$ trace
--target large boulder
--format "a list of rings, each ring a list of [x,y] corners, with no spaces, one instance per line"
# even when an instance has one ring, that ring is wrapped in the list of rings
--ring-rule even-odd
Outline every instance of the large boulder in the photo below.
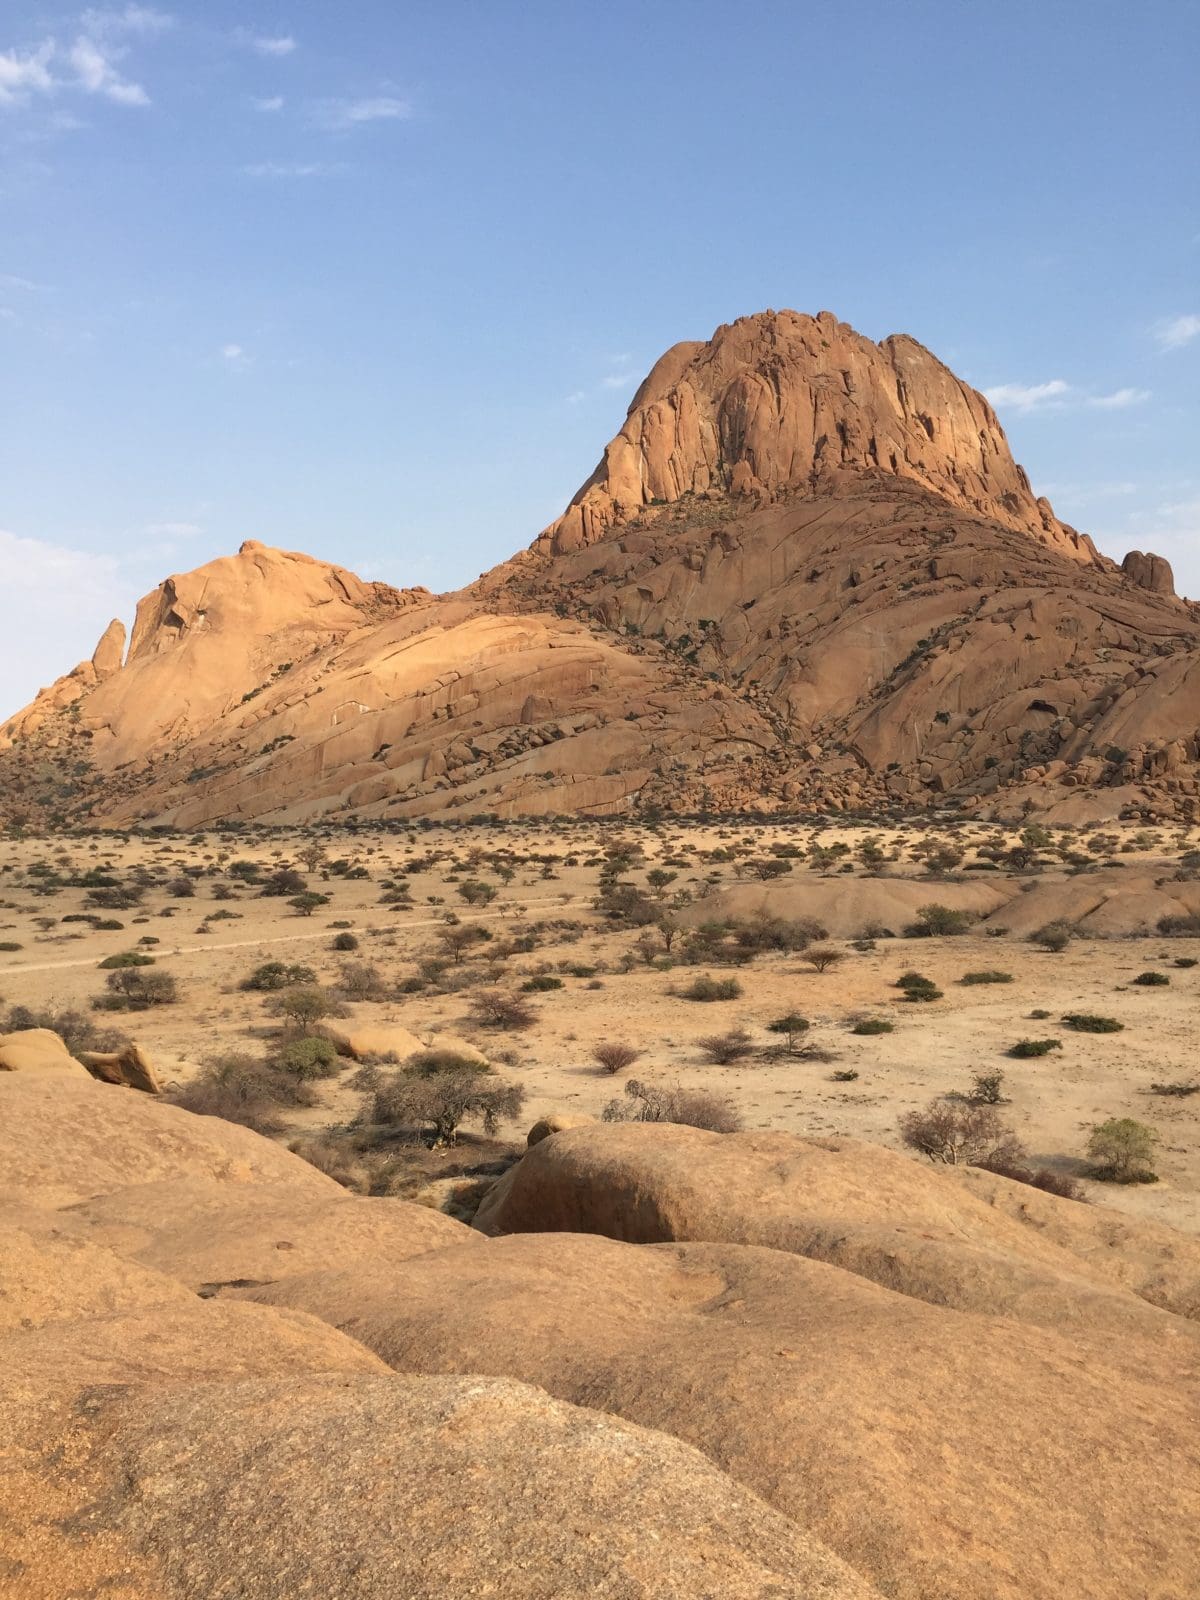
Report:
[[[277,1600],[308,1594],[342,1600],[578,1600],[870,1600],[875,1591],[812,1538],[728,1477],[699,1451],[673,1438],[558,1401],[522,1384],[486,1378],[298,1375],[290,1379],[95,1391],[78,1411],[45,1409],[8,1442],[23,1492],[10,1500],[3,1538],[22,1600],[57,1600],[71,1592],[172,1600],[235,1594]]]
[[[131,1042],[114,1052],[81,1051],[78,1058],[91,1074],[100,1081],[133,1088],[152,1094],[161,1094],[162,1087],[158,1074],[146,1050],[136,1043]]]
[[[49,1029],[33,1028],[0,1035],[0,1072],[12,1073],[47,1074],[84,1077],[86,1069],[69,1052],[58,1034]]]
[[[323,1020],[314,1026],[313,1032],[331,1042],[339,1053],[357,1061],[378,1057],[395,1057],[401,1061],[426,1048],[421,1039],[410,1030],[394,1024],[341,1024]]]
[[[118,1189],[54,1215],[56,1223],[64,1219],[80,1236],[105,1245],[126,1258],[170,1275],[202,1293],[231,1283],[270,1282],[300,1273],[352,1265],[367,1270],[433,1249],[484,1243],[476,1231],[437,1211],[396,1198],[361,1198],[336,1187],[329,1191],[280,1183],[265,1185],[227,1182],[197,1175]]]
[[[488,1234],[533,1231],[593,1232],[637,1243],[701,1240],[758,1244],[830,1261],[897,1290],[940,1304],[1022,1317],[1055,1326],[1059,1319],[1098,1314],[1102,1303],[1120,1317],[1106,1291],[1117,1285],[1189,1315],[1200,1315],[1200,1242],[1156,1225],[1114,1218],[1107,1211],[1047,1195],[991,1174],[976,1181],[975,1191],[941,1170],[881,1147],[846,1138],[808,1139],[780,1132],[717,1134],[672,1124],[604,1124],[564,1131],[530,1149],[483,1199],[474,1224]]]
[[[396,1269],[320,1274],[252,1292],[255,1301],[318,1314],[386,1359],[396,1370],[501,1374],[680,1437],[819,1538],[896,1600],[1060,1600],[1065,1593],[1114,1600],[1187,1595],[1200,1573],[1200,1532],[1189,1509],[1200,1496],[1200,1470],[1193,1439],[1200,1329],[1119,1290],[1108,1293],[1128,1314],[1106,1323],[1088,1315],[1100,1294],[1061,1330],[927,1303],[802,1256],[740,1244],[633,1246],[579,1233],[500,1238],[482,1251],[447,1250],[414,1257]]]
[[[296,1155],[244,1128],[216,1118],[200,1117],[141,1094],[123,1095],[93,1080],[81,1066],[77,1076],[15,1073],[0,1075],[0,1189],[28,1204],[57,1208],[132,1185],[183,1176],[200,1176],[235,1183],[287,1182],[294,1191],[337,1195],[342,1192],[337,1184]]]

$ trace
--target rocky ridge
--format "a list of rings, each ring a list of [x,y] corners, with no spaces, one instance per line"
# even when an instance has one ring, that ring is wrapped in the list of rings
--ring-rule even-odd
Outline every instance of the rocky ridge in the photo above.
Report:
[[[1004,818],[1035,810],[1053,820],[1200,816],[1200,610],[1175,596],[1167,562],[1135,550],[1118,567],[1035,496],[989,404],[910,338],[871,342],[834,318],[783,312],[752,316],[666,353],[637,392],[624,425],[568,509],[525,550],[455,595],[363,583],[342,568],[255,544],[164,583],[141,603],[125,658],[121,624],[112,623],[91,656],[0,729],[0,799],[10,820],[201,825],[220,820],[762,810],[906,810],[945,805]]]

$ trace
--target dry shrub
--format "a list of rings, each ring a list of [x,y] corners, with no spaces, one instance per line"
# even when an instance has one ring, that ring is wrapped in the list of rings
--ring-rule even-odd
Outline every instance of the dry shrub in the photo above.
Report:
[[[899,1127],[903,1142],[933,1160],[948,1164],[981,1166],[997,1160],[1018,1164],[1023,1162],[1024,1150],[1014,1132],[1003,1123],[995,1110],[989,1105],[934,1099],[922,1110],[909,1112],[900,1118]]]
[[[313,1091],[305,1081],[247,1053],[232,1052],[207,1061],[195,1078],[171,1095],[172,1103],[196,1114],[220,1117],[267,1135],[278,1133],[281,1128],[280,1112],[284,1107],[315,1104]]]
[[[603,1110],[602,1119],[608,1122],[658,1122],[685,1125],[721,1133],[736,1132],[744,1126],[741,1114],[729,1101],[707,1091],[654,1085],[630,1079],[623,1087],[627,1100],[611,1100]]]
[[[616,1042],[606,1042],[595,1045],[591,1052],[592,1059],[605,1071],[612,1074],[627,1070],[639,1060],[643,1052],[628,1044]]]
[[[472,1019],[483,1025],[508,1030],[523,1030],[532,1026],[537,1018],[537,1011],[518,995],[495,989],[478,991],[471,999]]]
[[[710,1064],[727,1065],[745,1057],[752,1049],[752,1037],[745,1028],[739,1026],[728,1030],[725,1034],[704,1036],[699,1039],[698,1043]]]

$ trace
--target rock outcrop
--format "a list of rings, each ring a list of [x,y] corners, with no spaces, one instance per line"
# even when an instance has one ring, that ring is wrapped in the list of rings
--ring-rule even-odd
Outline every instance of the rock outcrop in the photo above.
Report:
[[[1200,1575],[1194,1423],[1200,1333],[1196,1242],[1096,1207],[1054,1198],[985,1172],[950,1174],[853,1141],[709,1134],[681,1126],[596,1124],[548,1131],[498,1183],[485,1211],[496,1238],[399,1199],[354,1198],[296,1156],[245,1130],[88,1079],[0,1074],[0,1414],[5,1490],[0,1572],[15,1600],[99,1593],[166,1600],[238,1591],[276,1600],[301,1592],[421,1600],[578,1600],[605,1594],[639,1600],[932,1600],[1140,1600],[1194,1595]]]
[[[709,342],[677,344],[660,359],[635,395],[625,424],[567,510],[541,537],[556,555],[594,543],[646,507],[712,493],[759,497],[783,490],[816,490],[826,476],[844,469],[895,476],[932,491],[947,503],[1033,535],[1072,559],[1098,561],[1092,542],[1058,522],[1046,500],[1035,499],[1025,473],[1012,459],[1003,431],[987,400],[958,379],[926,349],[908,336],[892,336],[877,345],[825,311],[814,317],[785,311],[746,317],[718,329]]]
[[[676,346],[655,365],[593,476],[533,545],[453,596],[367,583],[328,563],[255,544],[164,583],[141,603],[124,660],[120,627],[108,629],[96,652],[0,729],[0,815],[15,822],[203,826],[221,820],[719,811],[908,810],[952,803],[973,814],[1073,821],[1117,816],[1200,820],[1200,610],[1175,596],[1167,562],[1133,551],[1119,568],[1034,494],[989,404],[910,338],[872,342],[831,317],[781,312],[743,318],[704,342]]]

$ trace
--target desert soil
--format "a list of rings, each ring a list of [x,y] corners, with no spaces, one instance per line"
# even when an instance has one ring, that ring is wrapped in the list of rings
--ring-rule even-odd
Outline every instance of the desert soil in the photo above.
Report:
[[[101,1016],[147,1048],[167,1082],[184,1083],[221,1051],[266,1048],[277,1027],[259,994],[240,991],[238,982],[263,960],[301,961],[332,986],[346,960],[372,962],[391,987],[415,974],[449,912],[503,937],[541,927],[536,949],[509,958],[497,981],[508,990],[543,972],[562,977],[562,989],[530,995],[538,1019],[527,1031],[500,1033],[471,1023],[469,995],[496,979],[476,960],[450,979],[465,985],[352,1004],[346,1026],[395,1024],[425,1037],[442,1031],[470,1040],[528,1093],[520,1118],[501,1132],[517,1140],[538,1117],[559,1111],[599,1116],[623,1081],[598,1071],[589,1054],[598,1041],[625,1041],[644,1051],[633,1077],[712,1089],[734,1101],[749,1128],[848,1135],[898,1147],[897,1118],[935,1096],[969,1091],[974,1071],[1003,1069],[1004,1115],[1036,1163],[1080,1174],[1089,1128],[1111,1117],[1133,1117],[1158,1129],[1160,1183],[1140,1186],[1087,1185],[1096,1200],[1200,1233],[1200,1098],[1155,1095],[1151,1085],[1193,1078],[1200,978],[1200,938],[1159,936],[1156,918],[1188,882],[1189,833],[1122,826],[1056,840],[1035,869],[968,871],[980,845],[1012,847],[1020,832],[991,826],[726,824],[539,823],[428,829],[29,838],[0,841],[0,943],[0,992],[5,1006],[88,1008],[105,986],[98,962],[149,937],[157,966],[178,979],[179,1003],[127,1015]],[[735,972],[744,992],[734,1000],[701,1005],[675,994],[706,967],[627,965],[640,931],[604,920],[593,905],[602,853],[620,838],[645,852],[624,876],[639,886],[662,857],[676,862],[664,907],[683,891],[692,899],[672,912],[684,925],[765,907],[782,915],[815,915],[845,955],[832,970],[819,974],[797,953],[766,953]],[[706,1065],[698,1039],[742,1024],[761,1050],[780,1042],[765,1024],[789,1010],[807,1016],[816,1056]],[[123,882],[139,871],[152,880],[136,910],[90,912],[82,887],[37,894],[39,863],[71,876],[103,863]],[[227,875],[232,860],[294,866],[330,901],[309,918]],[[809,847],[847,844],[850,853],[817,869],[798,859],[789,875],[764,885],[712,851],[760,860],[778,843]],[[319,1087],[320,1105],[289,1114],[286,1138],[350,1120],[360,1102],[345,1074]],[[934,903],[971,908],[980,919],[962,936],[904,938],[917,906]],[[1062,915],[1080,930],[1064,951],[1050,954],[1028,939],[1029,931]],[[944,997],[930,1004],[905,1004],[894,980],[913,968],[933,978]],[[910,852],[943,840],[966,852],[959,866],[935,877]],[[368,878],[350,878],[300,864],[314,837],[326,854],[365,867]],[[1124,1031],[1090,1036],[1062,1027],[1063,1014],[1083,1011],[1117,1018]],[[1037,1060],[1009,1059],[1008,1047],[1028,1037],[1061,1039],[1063,1048]],[[497,898],[483,907],[466,906],[455,891],[468,878],[492,884]],[[1063,846],[1092,852],[1096,870],[1072,873],[1055,854]],[[412,908],[381,905],[381,882],[408,883]],[[849,1031],[864,1016],[893,1020],[895,1032],[863,1038]],[[963,986],[962,975],[990,968],[1012,974],[1010,983]],[[331,950],[336,924],[348,925],[361,944],[350,957]],[[64,918],[87,911],[124,924],[106,933]],[[865,838],[878,839],[886,861],[866,867],[857,855]],[[191,868],[195,896],[176,899],[165,885]],[[518,870],[505,885],[487,858],[508,851]],[[1141,988],[1131,981],[1147,969],[1167,973],[1169,985]],[[401,877],[406,861],[445,851],[426,869]],[[597,969],[591,978],[568,975],[568,964]]]

